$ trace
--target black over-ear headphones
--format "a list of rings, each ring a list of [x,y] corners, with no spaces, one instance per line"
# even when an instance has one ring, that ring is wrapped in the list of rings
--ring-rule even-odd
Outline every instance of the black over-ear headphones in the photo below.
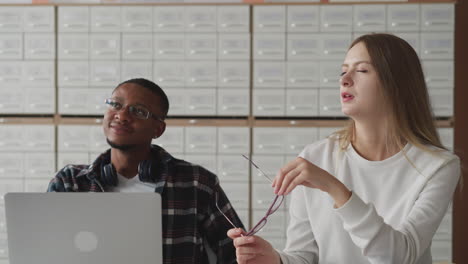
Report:
[[[105,185],[106,186],[117,186],[118,182],[117,173],[115,167],[111,164],[113,163],[106,163],[108,164],[103,163],[101,166],[101,174],[100,172],[101,178],[101,183]]]
[[[153,175],[159,175],[160,171],[161,171],[162,163],[153,157],[155,156],[152,149],[151,155],[149,160],[144,160],[139,163],[138,170],[138,174],[140,181],[146,182],[151,181],[155,176]],[[108,186],[118,186],[118,180],[117,173],[115,168],[110,161],[110,155],[109,159],[101,163],[101,167],[100,174],[101,175],[100,179],[103,185]]]

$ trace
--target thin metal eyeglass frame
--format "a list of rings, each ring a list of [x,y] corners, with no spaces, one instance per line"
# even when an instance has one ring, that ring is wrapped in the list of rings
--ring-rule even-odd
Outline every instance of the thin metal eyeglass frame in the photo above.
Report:
[[[142,120],[146,120],[150,118],[150,117],[154,119],[159,121],[164,122],[164,119],[150,112],[149,110],[145,109],[148,113],[146,117],[147,118],[142,118],[134,114],[132,109],[133,109],[137,106],[131,105],[127,105],[130,114],[138,119]],[[110,98],[106,99],[105,100],[105,104],[110,108],[112,108],[111,101],[115,101],[114,99]],[[117,110],[118,109],[111,109],[114,111],[121,111],[126,107],[122,106],[122,108]]]
[[[265,215],[258,223],[245,234],[245,236],[251,236],[257,233],[258,232],[266,225],[268,217],[277,211],[282,204],[283,200],[284,200],[284,196],[280,195],[276,195],[276,196],[273,202],[270,206]],[[234,228],[238,228],[233,223],[224,213],[220,208],[218,204],[218,194],[216,191],[215,196],[215,205],[219,211],[225,218]],[[265,177],[271,182],[273,181],[250,159],[244,155],[241,155],[246,159]],[[278,199],[280,199],[279,201],[278,203]]]

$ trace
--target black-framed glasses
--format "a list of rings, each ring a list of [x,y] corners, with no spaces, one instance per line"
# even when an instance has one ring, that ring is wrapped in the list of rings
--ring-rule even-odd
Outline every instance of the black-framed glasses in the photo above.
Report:
[[[284,195],[276,195],[276,196],[266,213],[264,217],[252,228],[244,235],[247,236],[251,236],[257,233],[258,232],[266,225],[268,217],[274,213],[280,208],[282,204],[284,199]],[[227,221],[235,228],[239,228],[234,225],[234,224],[224,213],[221,209],[218,204],[218,193],[215,193],[215,204],[220,213],[224,216]],[[252,165],[265,177],[271,182],[273,181],[250,159],[247,156],[243,155],[242,156],[249,161],[251,165]]]
[[[164,119],[152,113],[147,109],[143,106],[139,105],[127,105],[129,113],[135,118],[145,120],[150,118],[150,117],[159,121],[164,122]],[[105,100],[105,103],[111,111],[119,111],[123,109],[124,105],[120,102],[114,99],[110,98],[109,98]]]

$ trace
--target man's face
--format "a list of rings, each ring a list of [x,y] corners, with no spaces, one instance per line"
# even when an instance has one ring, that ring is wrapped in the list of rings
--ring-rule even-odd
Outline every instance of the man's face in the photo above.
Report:
[[[144,148],[148,147],[152,139],[160,136],[164,131],[165,127],[165,123],[156,119],[151,117],[147,119],[139,119],[130,113],[129,106],[135,106],[147,109],[154,115],[159,117],[163,116],[159,105],[160,100],[158,96],[147,89],[136,84],[130,83],[126,83],[116,88],[113,93],[111,99],[119,102],[123,107],[119,110],[108,108],[104,115],[103,126],[103,130],[108,142],[113,148],[117,148],[122,150],[133,149],[142,147]]]

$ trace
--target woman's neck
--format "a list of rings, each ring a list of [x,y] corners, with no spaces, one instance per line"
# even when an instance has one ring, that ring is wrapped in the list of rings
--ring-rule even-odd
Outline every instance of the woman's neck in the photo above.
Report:
[[[394,142],[390,136],[389,130],[386,125],[377,125],[374,123],[355,123],[355,136],[352,141],[353,146],[356,151],[364,158],[371,161],[379,161],[384,160],[398,153],[401,149],[397,142]]]

